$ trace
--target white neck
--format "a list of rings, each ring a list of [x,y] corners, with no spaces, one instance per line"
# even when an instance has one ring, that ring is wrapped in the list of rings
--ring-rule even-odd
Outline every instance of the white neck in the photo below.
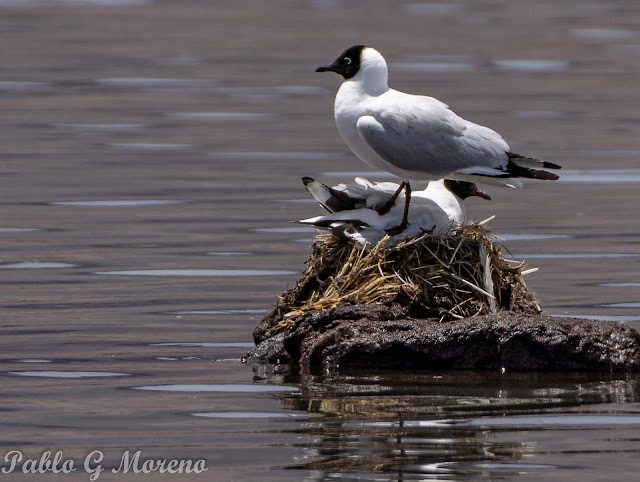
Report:
[[[379,95],[389,90],[388,83],[388,71],[386,62],[379,52],[372,48],[368,47],[361,52],[361,62],[359,71],[350,81],[360,84],[360,87],[366,91],[370,95],[374,96]]]

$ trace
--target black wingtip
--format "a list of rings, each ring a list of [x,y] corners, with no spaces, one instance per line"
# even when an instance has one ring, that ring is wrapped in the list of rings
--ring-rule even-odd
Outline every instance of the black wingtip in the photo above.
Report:
[[[559,179],[559,175],[540,169],[519,165],[516,158],[513,160],[509,160],[506,167],[506,171],[510,177],[526,178],[542,180],[555,180]],[[560,168],[560,166],[550,163],[558,167],[552,167],[555,169]]]
[[[543,166],[544,168],[553,169],[562,169],[562,166],[559,165],[552,162],[547,161],[543,161]]]
[[[314,179],[310,177],[304,176],[306,177],[302,177],[302,181],[305,186],[306,186],[316,181]]]

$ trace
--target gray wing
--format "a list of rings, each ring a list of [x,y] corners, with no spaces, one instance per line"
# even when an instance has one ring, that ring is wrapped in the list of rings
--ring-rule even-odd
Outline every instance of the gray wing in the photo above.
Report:
[[[389,100],[396,102],[385,103],[388,107],[380,109],[374,109],[372,115],[361,116],[356,124],[360,136],[380,157],[394,166],[407,171],[426,173],[435,179],[445,177],[455,171],[476,167],[494,169],[506,166],[508,145],[495,131],[466,121],[455,114],[444,104],[432,98],[417,96],[408,96]]]

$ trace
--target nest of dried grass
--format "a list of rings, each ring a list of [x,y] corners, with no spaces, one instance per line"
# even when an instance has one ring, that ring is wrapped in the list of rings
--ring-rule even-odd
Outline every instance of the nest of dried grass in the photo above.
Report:
[[[523,275],[532,270],[524,271],[524,263],[504,257],[494,237],[480,225],[467,225],[445,235],[426,234],[418,238],[404,240],[391,247],[386,247],[386,237],[376,245],[364,247],[356,242],[338,238],[330,234],[317,234],[306,267],[296,286],[282,295],[271,314],[267,316],[271,325],[270,336],[279,332],[304,313],[313,310],[322,310],[346,304],[379,304],[389,306],[396,304],[408,307],[407,316],[421,318],[435,318],[443,322],[501,311],[513,311],[525,313],[541,313],[540,306],[527,287]]]

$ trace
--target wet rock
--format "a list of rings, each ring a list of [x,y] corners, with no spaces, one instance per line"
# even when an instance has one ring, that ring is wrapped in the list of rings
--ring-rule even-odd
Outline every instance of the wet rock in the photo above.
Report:
[[[435,319],[402,318],[402,309],[373,305],[354,305],[324,310],[307,312],[279,334],[262,342],[247,355],[247,363],[285,363],[304,373],[333,373],[355,369],[396,370],[470,370],[551,371],[638,371],[640,367],[640,334],[626,326],[615,323],[504,312],[449,322],[439,322]]]

